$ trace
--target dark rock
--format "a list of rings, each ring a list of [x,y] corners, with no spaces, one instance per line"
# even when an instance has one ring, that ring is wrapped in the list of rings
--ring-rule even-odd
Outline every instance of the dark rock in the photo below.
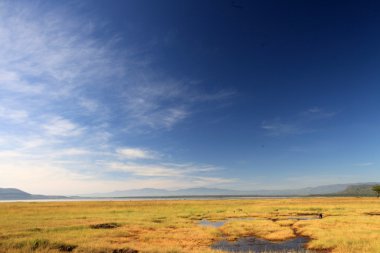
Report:
[[[133,249],[129,248],[125,248],[121,249],[115,249],[111,252],[114,253],[138,253],[138,250]]]
[[[72,252],[76,247],[77,249],[77,245],[63,244],[56,244],[53,248],[57,249],[62,252]]]
[[[103,223],[101,224],[97,224],[91,225],[89,226],[93,229],[111,229],[115,228],[120,227],[120,224],[114,223]]]

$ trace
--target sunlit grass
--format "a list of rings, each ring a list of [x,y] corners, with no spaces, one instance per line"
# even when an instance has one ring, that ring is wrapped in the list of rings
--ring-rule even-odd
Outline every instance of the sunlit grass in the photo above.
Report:
[[[242,236],[254,236],[270,240],[284,240],[300,235],[312,238],[307,247],[314,249],[331,249],[334,253],[380,252],[380,216],[367,214],[380,212],[380,201],[374,198],[304,198],[300,199],[217,200],[143,201],[54,202],[46,203],[0,203],[0,252],[59,252],[73,250],[73,252],[118,252],[113,250],[132,249],[149,253],[158,252],[215,252],[208,247],[214,242],[223,239],[234,240]],[[243,218],[245,217],[255,217],[248,220],[232,219],[220,228],[198,226],[199,219],[222,220],[228,218]],[[296,221],[288,218],[295,216],[315,216],[319,213],[323,213],[325,217],[321,219]],[[114,223],[116,227],[91,229],[92,225]]]

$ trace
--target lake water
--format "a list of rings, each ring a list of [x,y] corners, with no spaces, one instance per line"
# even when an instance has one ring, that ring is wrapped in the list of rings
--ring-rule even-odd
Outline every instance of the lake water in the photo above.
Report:
[[[294,239],[287,240],[278,242],[274,242],[254,237],[246,237],[232,242],[225,240],[220,241],[213,244],[210,248],[217,250],[221,250],[229,252],[244,252],[265,253],[269,252],[278,253],[292,252],[303,253],[316,253],[316,251],[308,250],[304,248],[309,239],[305,237],[298,237]]]
[[[300,236],[293,239],[281,241],[271,241],[254,237],[250,237],[243,237],[235,241],[221,240],[211,245],[211,249],[221,250],[229,252],[239,252],[262,253],[269,253],[267,252],[276,253],[285,253],[289,252],[306,253],[317,253],[322,251],[316,251],[304,249],[306,245],[309,240],[307,237]],[[201,226],[218,228],[222,227],[226,223],[234,221],[251,220],[255,220],[256,218],[252,217],[240,218],[230,218],[223,220],[216,221],[212,221],[204,219],[197,223]],[[286,217],[282,217],[281,219],[301,220],[309,220],[318,219],[318,217],[310,216],[290,216]],[[257,218],[258,219],[264,219],[262,218]]]
[[[251,220],[255,220],[255,218],[249,217],[243,217],[241,218],[229,218],[224,220],[216,221],[211,221],[204,219],[200,221],[198,223],[200,226],[213,227],[217,228],[222,226],[226,223],[232,221],[238,221]]]

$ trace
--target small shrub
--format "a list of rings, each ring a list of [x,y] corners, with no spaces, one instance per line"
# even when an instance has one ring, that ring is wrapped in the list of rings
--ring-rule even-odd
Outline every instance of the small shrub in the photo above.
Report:
[[[26,247],[27,246],[27,242],[25,241],[20,241],[22,242],[18,242],[14,244],[13,243],[13,248],[17,249],[21,249]]]
[[[41,248],[47,248],[50,244],[50,242],[48,240],[44,239],[36,239],[32,241],[31,240],[30,247],[33,251],[38,249]]]
[[[34,232],[40,232],[43,230],[40,228],[32,228],[27,231]]]

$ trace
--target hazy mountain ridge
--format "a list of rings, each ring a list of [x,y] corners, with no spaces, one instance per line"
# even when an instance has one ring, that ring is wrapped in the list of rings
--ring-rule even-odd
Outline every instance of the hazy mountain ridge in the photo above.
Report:
[[[12,188],[0,188],[0,199],[18,199],[20,198],[27,199],[31,198],[32,195],[26,192],[22,191],[18,189]]]
[[[79,195],[83,197],[158,197],[187,196],[220,196],[224,195],[229,196],[242,196],[246,195],[253,196],[299,196],[322,195],[328,195],[332,194],[337,195],[349,195],[353,191],[345,192],[345,190],[355,186],[357,187],[362,185],[364,186],[373,185],[377,183],[358,183],[356,184],[342,184],[326,185],[314,187],[309,187],[296,189],[274,190],[264,190],[244,191],[224,189],[214,188],[193,188],[174,190],[159,189],[149,188],[137,189],[122,191],[117,191],[105,193],[99,193]]]
[[[354,185],[350,185],[344,190],[340,192],[335,193],[334,195],[343,196],[376,196],[376,194],[372,189],[373,186],[378,184],[376,183],[368,183],[366,184]]]
[[[37,195],[31,194],[21,190],[14,188],[0,188],[0,200],[24,200],[43,199],[63,199],[68,197],[62,196],[57,196],[41,195]]]
[[[81,198],[110,198],[115,197],[119,198],[126,197],[164,197],[187,196],[261,196],[265,197],[276,196],[375,196],[375,194],[372,190],[372,186],[380,183],[370,183],[340,184],[301,188],[297,189],[273,190],[266,190],[244,191],[224,189],[214,188],[191,188],[175,190],[171,190],[150,188],[137,189],[122,191],[77,195]],[[54,196],[44,195],[36,195],[14,188],[0,188],[0,200],[15,200],[52,199],[79,198],[77,197]]]

